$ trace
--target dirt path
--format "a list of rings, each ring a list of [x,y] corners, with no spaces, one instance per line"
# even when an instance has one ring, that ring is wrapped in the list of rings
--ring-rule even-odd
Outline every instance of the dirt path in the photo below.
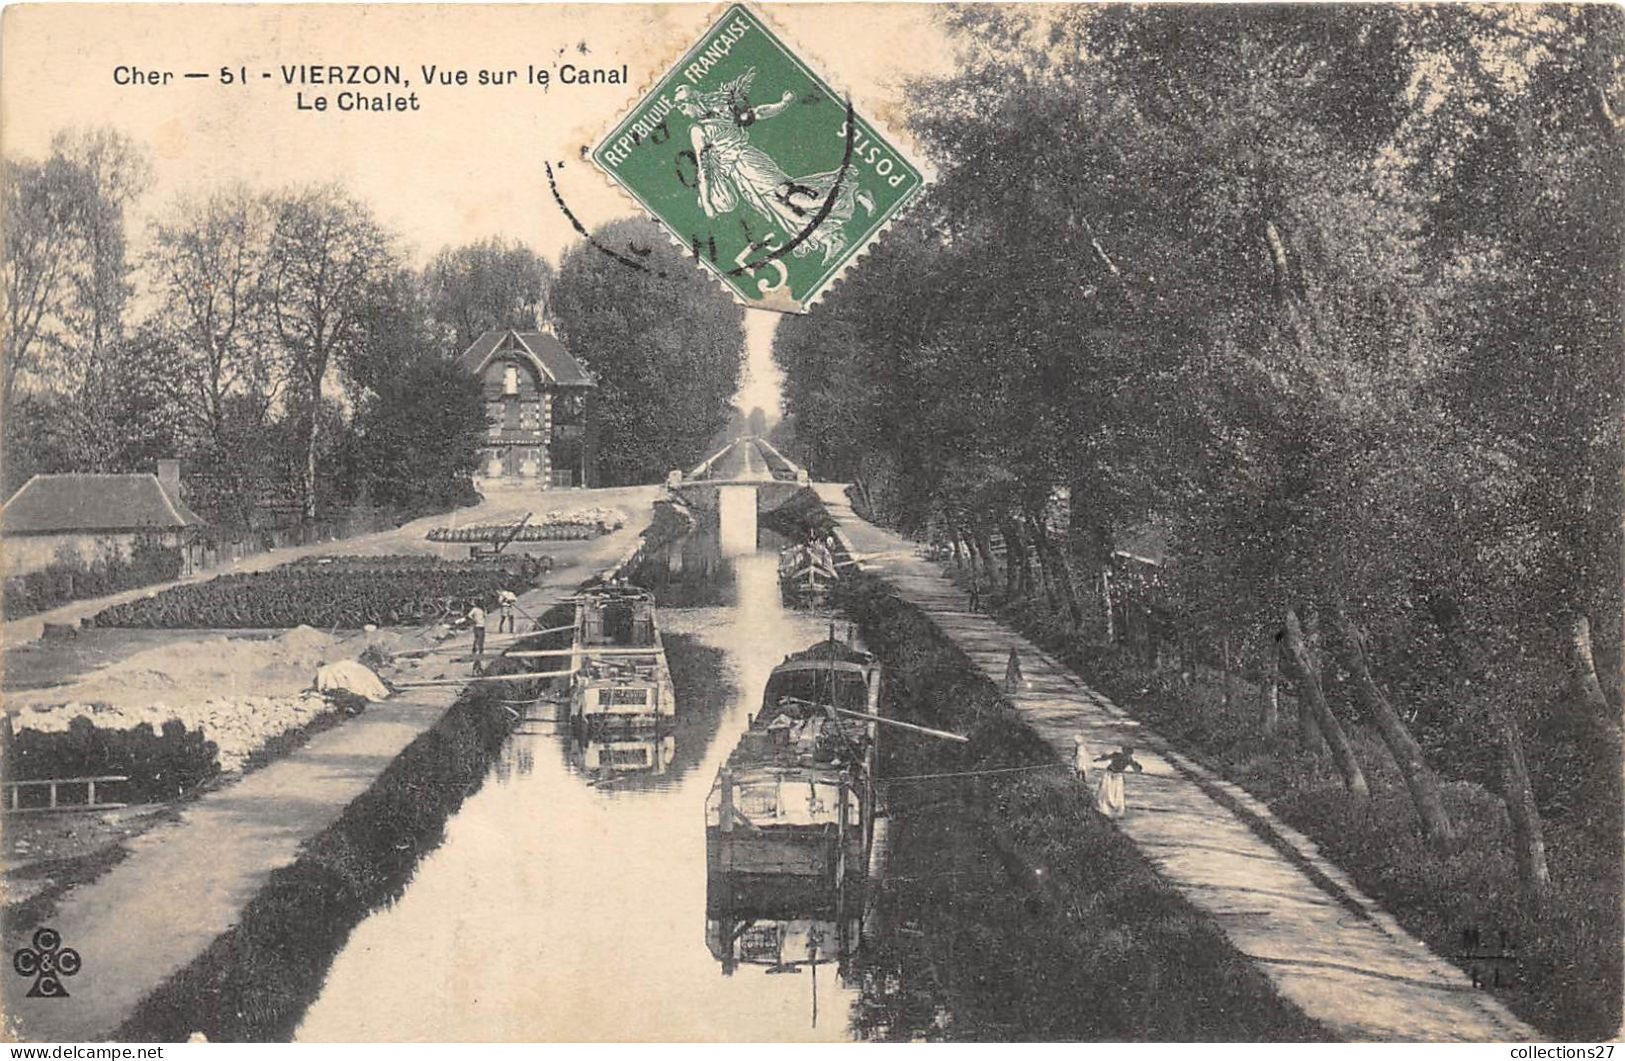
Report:
[[[915,544],[856,517],[840,485],[818,483],[816,488],[854,555],[876,555],[862,566],[892,584],[903,598],[922,610],[992,680],[1002,683],[1012,647],[1019,657],[1026,688],[1008,698],[1063,760],[1071,760],[1074,734],[1082,733],[1095,756],[1131,744],[1146,772],[1128,778],[1128,813],[1118,824],[1172,884],[1217,921],[1238,949],[1252,958],[1284,995],[1337,1035],[1352,1041],[1519,1041],[1540,1037],[1450,964],[1434,955],[1320,854],[1312,842],[1280,821],[1259,801],[1175,752],[1166,742],[1024,638],[986,616],[968,611],[968,598],[931,563],[915,555]]]
[[[294,861],[301,843],[331,823],[354,798],[364,792],[404,747],[439,719],[461,690],[452,686],[408,691],[372,707],[359,717],[318,735],[287,756],[188,805],[177,819],[131,841],[131,855],[102,877],[67,894],[49,923],[83,959],[83,969],[65,982],[68,999],[27,999],[28,980],[9,975],[0,989],[10,1036],[33,1041],[85,1042],[110,1033],[148,992],[199,954],[228,927],[274,869]],[[577,583],[632,549],[647,521],[647,504],[636,508],[629,497],[623,505],[630,519],[622,530],[581,545],[569,567],[559,567],[523,599],[532,612],[567,594]],[[467,664],[429,664],[412,677],[467,674]],[[327,543],[328,552],[350,543]]]

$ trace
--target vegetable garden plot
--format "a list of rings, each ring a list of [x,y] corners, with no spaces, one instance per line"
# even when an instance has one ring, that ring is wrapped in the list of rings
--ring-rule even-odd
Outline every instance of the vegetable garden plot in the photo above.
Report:
[[[389,565],[390,558],[378,558],[383,562],[374,566],[294,564],[263,573],[224,575],[203,583],[175,587],[153,597],[107,608],[92,619],[93,625],[109,627],[196,628],[263,628],[308,625],[320,628],[359,628],[370,623],[378,626],[419,625],[460,615],[472,597],[490,601],[500,589],[522,590],[527,585],[515,573],[485,564],[439,562],[435,565]]]

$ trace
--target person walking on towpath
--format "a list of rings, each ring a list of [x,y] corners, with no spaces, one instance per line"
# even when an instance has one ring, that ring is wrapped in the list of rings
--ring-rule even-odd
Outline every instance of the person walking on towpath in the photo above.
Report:
[[[1113,819],[1121,818],[1126,809],[1124,773],[1131,768],[1136,772],[1143,772],[1143,766],[1133,758],[1133,747],[1125,746],[1120,750],[1098,758],[1094,761],[1108,763],[1096,783],[1095,799],[1097,808],[1101,814]]]
[[[1024,684],[1020,661],[1016,649],[1012,646],[1009,652],[1004,680],[1004,692],[1011,693],[1019,691]]]
[[[505,631],[511,633],[516,632],[516,616],[515,611],[518,597],[510,590],[505,588],[498,592],[497,597],[500,609],[498,630],[499,634]]]

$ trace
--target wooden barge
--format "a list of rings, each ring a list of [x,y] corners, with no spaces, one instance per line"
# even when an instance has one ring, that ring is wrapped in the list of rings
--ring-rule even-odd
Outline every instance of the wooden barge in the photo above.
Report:
[[[677,701],[657,619],[653,593],[625,584],[607,584],[586,590],[576,599],[576,618],[571,651],[571,680],[569,711],[571,721],[592,731],[608,726],[649,726],[675,718]]]
[[[835,554],[825,542],[816,541],[784,547],[779,553],[778,570],[781,598],[786,606],[796,608],[816,607],[822,605],[838,581],[838,575]]]
[[[804,651],[790,655],[774,669],[767,683],[762,707],[719,772],[706,803],[708,871],[731,880],[805,878],[832,883],[865,876],[875,805],[874,779],[877,726],[870,720],[878,715],[881,669],[873,657],[832,637]]]

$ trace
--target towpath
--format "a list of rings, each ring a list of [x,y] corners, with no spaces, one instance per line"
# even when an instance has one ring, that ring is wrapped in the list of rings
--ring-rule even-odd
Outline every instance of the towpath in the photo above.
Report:
[[[1454,966],[1431,953],[1319,852],[1313,842],[1277,819],[1262,802],[1174,751],[1167,742],[1026,639],[987,616],[969,611],[967,596],[932,563],[916,555],[916,544],[856,517],[840,484],[816,484],[816,489],[854,556],[868,556],[861,566],[893,585],[902,598],[922,610],[992,681],[1002,682],[1011,649],[1018,653],[1026,688],[1007,697],[1064,761],[1072,755],[1074,735],[1081,733],[1096,756],[1129,744],[1146,771],[1128,779],[1128,814],[1117,824],[1170,883],[1217,921],[1238,949],[1249,956],[1287,998],[1335,1034],[1351,1041],[1515,1041],[1541,1038]]]
[[[143,997],[192,960],[237,920],[240,911],[275,869],[293,862],[302,843],[331,824],[351,801],[364,792],[406,746],[439,719],[461,690],[455,686],[410,689],[313,738],[290,754],[184,806],[176,819],[129,841],[130,854],[100,878],[67,893],[48,922],[83,959],[82,970],[65,981],[67,999],[26,999],[29,981],[15,975],[4,978],[3,999],[9,1037],[26,1041],[78,1042],[104,1038],[119,1026]],[[647,501],[641,508],[627,503],[628,525],[575,550],[571,566],[553,571],[520,601],[535,616],[601,568],[612,566],[632,549],[647,521]],[[467,674],[467,663],[425,663],[411,678]],[[343,549],[347,543],[328,543],[329,552]],[[653,499],[654,487],[639,494]]]

